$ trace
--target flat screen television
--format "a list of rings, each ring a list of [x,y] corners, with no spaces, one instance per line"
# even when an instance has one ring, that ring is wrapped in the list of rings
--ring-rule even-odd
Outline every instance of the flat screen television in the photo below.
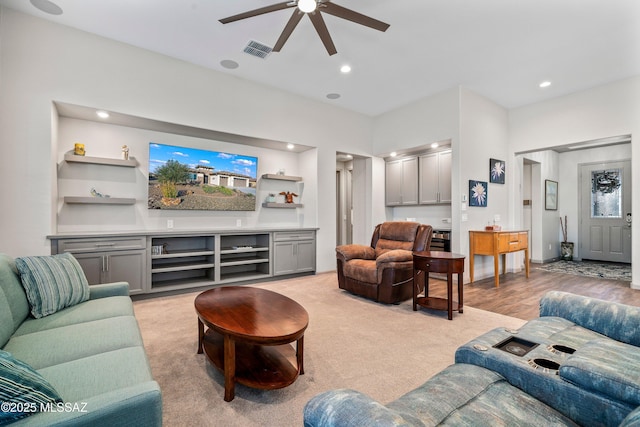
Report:
[[[151,142],[149,146],[149,172],[148,209],[181,210],[251,211],[256,209],[257,157],[162,144]]]

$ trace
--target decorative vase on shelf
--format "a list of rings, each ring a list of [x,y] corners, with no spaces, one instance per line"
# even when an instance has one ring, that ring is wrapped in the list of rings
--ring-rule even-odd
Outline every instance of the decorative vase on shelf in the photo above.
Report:
[[[275,194],[270,194],[266,197],[265,201],[268,203],[272,203],[276,201]]]

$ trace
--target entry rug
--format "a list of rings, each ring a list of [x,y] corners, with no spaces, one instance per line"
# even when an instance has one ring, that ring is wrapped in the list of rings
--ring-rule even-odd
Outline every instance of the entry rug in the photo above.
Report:
[[[536,269],[552,272],[586,276],[606,279],[626,281],[631,282],[631,264],[584,261],[566,261],[563,260],[541,265]]]

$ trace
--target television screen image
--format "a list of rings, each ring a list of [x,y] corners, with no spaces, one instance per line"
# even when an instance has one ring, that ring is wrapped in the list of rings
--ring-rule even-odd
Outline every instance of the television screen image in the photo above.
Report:
[[[151,142],[149,146],[149,176],[148,209],[250,211],[256,209],[257,157],[162,144]]]

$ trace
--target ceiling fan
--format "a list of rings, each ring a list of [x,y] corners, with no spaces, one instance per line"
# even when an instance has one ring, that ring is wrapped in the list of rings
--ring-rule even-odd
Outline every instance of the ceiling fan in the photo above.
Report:
[[[218,20],[223,24],[225,24],[268,13],[291,8],[296,8],[273,48],[273,52],[280,52],[282,48],[304,15],[308,15],[327,51],[331,55],[338,53],[336,49],[321,13],[322,12],[344,19],[384,32],[390,25],[380,21],[333,3],[329,0],[293,0],[274,4]]]

